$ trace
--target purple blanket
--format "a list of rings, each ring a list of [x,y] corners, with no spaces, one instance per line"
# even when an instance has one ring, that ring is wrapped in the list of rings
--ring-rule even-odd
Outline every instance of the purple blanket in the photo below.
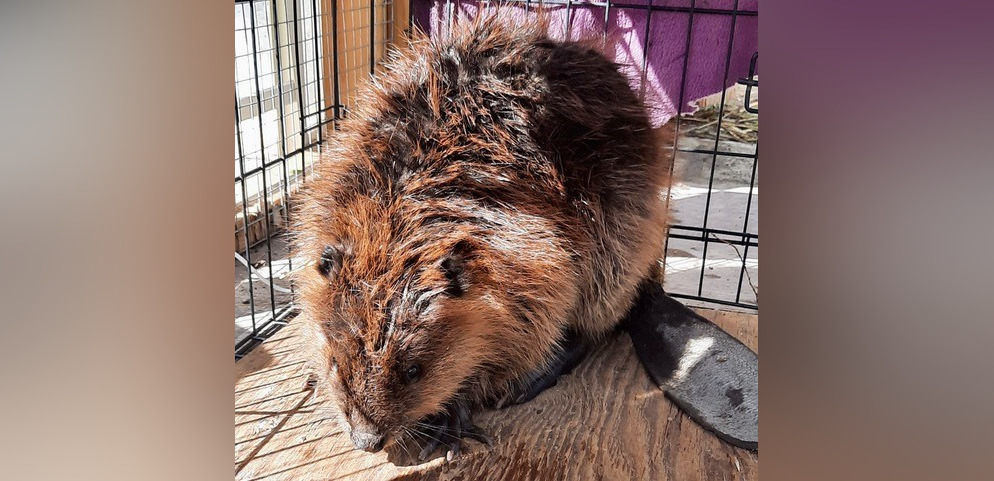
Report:
[[[565,0],[544,3],[545,9],[550,12],[551,31],[556,38],[566,38],[567,24],[570,39],[598,37],[607,33],[611,43],[606,50],[614,53],[614,60],[623,65],[623,71],[629,76],[632,88],[638,92],[644,87],[654,126],[660,126],[677,114],[677,104],[683,114],[696,111],[696,100],[721,91],[747,75],[751,56],[758,51],[758,0],[627,0],[604,7],[604,2],[572,1],[568,10]],[[485,12],[496,8],[499,2],[479,2],[471,0],[413,0],[412,5],[415,23],[432,37],[447,35],[450,19],[474,18],[483,6]],[[521,15],[535,15],[526,9],[522,1],[509,6]],[[688,26],[691,30],[688,56]],[[682,75],[686,58],[686,76]],[[540,2],[532,1],[533,10]],[[688,13],[693,2],[694,14]],[[734,21],[734,34],[729,36]],[[651,4],[654,10],[646,8]]]

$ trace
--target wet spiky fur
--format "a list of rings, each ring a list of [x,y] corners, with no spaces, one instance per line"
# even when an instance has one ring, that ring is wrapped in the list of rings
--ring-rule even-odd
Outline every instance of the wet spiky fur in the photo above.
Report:
[[[519,22],[497,15],[464,24],[446,41],[415,40],[410,50],[391,59],[335,135],[305,192],[298,212],[297,251],[319,265],[300,275],[300,298],[307,320],[316,324],[324,350],[315,358],[317,378],[331,388],[346,419],[391,430],[437,412],[456,399],[478,405],[508,395],[520,378],[545,366],[567,328],[595,341],[614,328],[631,304],[639,284],[655,265],[664,233],[665,214],[659,196],[668,170],[642,103],[613,63],[587,44],[550,40],[542,22]],[[421,368],[418,380],[404,379],[413,364]]]

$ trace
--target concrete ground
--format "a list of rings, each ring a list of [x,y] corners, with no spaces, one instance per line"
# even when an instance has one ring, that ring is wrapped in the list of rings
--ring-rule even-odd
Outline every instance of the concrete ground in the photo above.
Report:
[[[708,184],[713,160],[715,172],[707,218],[707,228],[739,232],[758,234],[758,197],[759,175],[757,168],[754,187],[750,188],[754,160],[746,158],[705,154],[679,152],[674,163],[674,184],[671,190],[670,209],[673,225],[705,227],[705,208],[708,204]],[[704,261],[704,242],[670,238],[666,256],[664,286],[667,292],[735,301],[741,274],[741,288],[739,303],[756,304],[758,296],[749,285],[749,278],[758,292],[758,247],[731,246],[717,241],[709,243]],[[714,149],[714,140],[689,137],[680,139],[679,148],[686,150],[696,149],[709,150]],[[756,145],[722,140],[717,147],[719,151],[751,154],[755,152]],[[688,305],[715,307],[713,304],[687,300]],[[747,220],[746,209],[750,196],[751,201]],[[746,276],[742,271],[743,257],[746,267]],[[701,281],[702,264],[703,268],[703,285]],[[685,234],[695,233],[680,231]]]
[[[274,305],[276,311],[290,303],[293,295],[275,289],[271,291],[268,284],[270,269],[272,270],[275,285],[286,290],[290,287],[288,277],[291,262],[288,253],[285,235],[275,235],[270,241],[272,256],[272,264],[270,264],[267,255],[267,243],[263,243],[250,250],[252,264],[257,274],[251,279],[251,291],[247,267],[235,259],[235,330],[236,344],[251,333],[253,328],[252,303],[254,302],[255,313],[254,320],[256,327],[260,327],[273,317]],[[245,258],[245,253],[240,251],[239,255]],[[299,265],[294,263],[294,268]]]

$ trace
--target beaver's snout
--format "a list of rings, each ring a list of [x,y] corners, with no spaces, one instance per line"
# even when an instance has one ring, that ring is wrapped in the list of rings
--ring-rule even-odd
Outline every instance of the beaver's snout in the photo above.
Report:
[[[376,433],[362,432],[354,429],[350,436],[356,448],[372,453],[380,451],[384,445],[385,438],[382,434]]]
[[[351,429],[350,437],[357,449],[363,450],[369,452],[376,452],[381,450],[385,443],[385,437],[381,430],[364,416],[358,413],[354,412],[350,417],[349,422]]]

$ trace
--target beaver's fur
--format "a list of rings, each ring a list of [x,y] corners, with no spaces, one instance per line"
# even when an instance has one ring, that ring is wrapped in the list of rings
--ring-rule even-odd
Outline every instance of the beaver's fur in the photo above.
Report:
[[[667,184],[667,156],[661,155],[645,107],[616,66],[589,44],[551,40],[542,22],[523,22],[492,16],[460,26],[447,41],[416,40],[409,52],[393,57],[330,141],[330,147],[306,189],[298,212],[297,253],[318,262],[300,277],[300,299],[306,319],[320,326],[325,347],[316,361],[318,381],[332,390],[351,431],[391,433],[456,404],[475,406],[508,396],[528,374],[540,370],[554,355],[563,332],[570,329],[594,342],[613,329],[631,306],[638,286],[656,264],[664,234],[665,214],[659,191]]]

